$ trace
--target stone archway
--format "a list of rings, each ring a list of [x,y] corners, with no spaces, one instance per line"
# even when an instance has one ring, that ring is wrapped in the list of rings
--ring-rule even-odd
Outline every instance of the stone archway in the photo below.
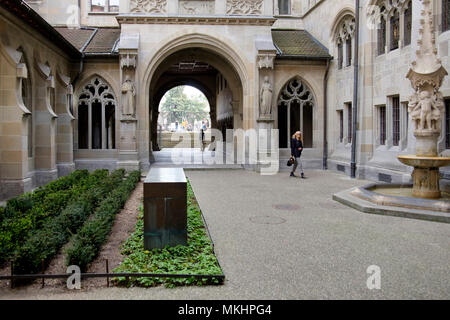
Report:
[[[211,108],[212,127],[219,130],[243,128],[244,82],[233,64],[225,57],[214,50],[197,45],[193,45],[186,48],[176,50],[164,57],[154,70],[149,86],[150,138],[150,153],[158,148],[156,143],[158,111],[159,103],[163,95],[169,89],[179,85],[190,85],[199,89],[207,98]]]

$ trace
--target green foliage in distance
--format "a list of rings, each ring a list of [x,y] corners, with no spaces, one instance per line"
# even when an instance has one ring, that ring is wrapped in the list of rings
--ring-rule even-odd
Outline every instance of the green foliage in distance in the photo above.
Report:
[[[196,121],[200,121],[206,118],[209,118],[208,105],[207,99],[202,95],[192,97],[188,97],[184,92],[185,86],[179,86],[172,89],[165,95],[166,99],[161,107],[160,111],[167,114],[168,123],[175,123],[177,120],[180,124],[186,119],[191,125]]]

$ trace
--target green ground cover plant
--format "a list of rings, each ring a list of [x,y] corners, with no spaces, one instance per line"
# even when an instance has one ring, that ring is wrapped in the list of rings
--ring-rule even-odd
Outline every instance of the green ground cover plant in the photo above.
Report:
[[[188,246],[167,247],[163,249],[156,249],[149,251],[144,251],[144,230],[143,209],[141,205],[139,219],[136,226],[136,230],[127,240],[122,246],[122,255],[124,255],[124,259],[120,266],[113,271],[119,273],[144,273],[167,274],[210,275],[223,275],[222,271],[213,250],[213,246],[205,228],[201,212],[190,184],[188,184],[187,204],[188,236]],[[216,278],[208,279],[203,279],[189,278],[185,279],[169,278],[131,278],[119,277],[115,280],[119,285],[128,286],[136,286],[151,287],[161,285],[168,287],[184,286],[189,285],[197,285],[220,284],[220,279]]]
[[[41,261],[44,260],[45,267],[56,255],[61,248],[70,238],[80,228],[101,202],[105,198],[115,189],[119,186],[123,179],[125,172],[122,168],[115,171],[110,175],[105,178],[96,187],[86,191],[75,201],[68,206],[56,217],[45,222],[43,226],[39,230],[35,230],[21,247],[15,252],[14,263],[14,271],[18,274],[31,274],[41,271]]]
[[[72,201],[76,200],[82,194],[94,186],[108,175],[108,170],[98,170],[91,174],[86,170],[78,170],[65,177],[60,178],[32,192],[14,198],[7,201],[6,207],[0,210],[1,219],[0,230],[0,264],[11,257],[11,256],[29,236],[32,231],[40,229],[46,221],[60,214],[65,207]]]
[[[66,265],[76,265],[80,267],[82,272],[86,271],[89,265],[97,256],[102,246],[107,240],[112,228],[117,213],[123,208],[131,193],[135,188],[140,179],[141,171],[134,171],[114,190],[102,201],[91,218],[89,218],[75,236],[69,247],[66,251]]]

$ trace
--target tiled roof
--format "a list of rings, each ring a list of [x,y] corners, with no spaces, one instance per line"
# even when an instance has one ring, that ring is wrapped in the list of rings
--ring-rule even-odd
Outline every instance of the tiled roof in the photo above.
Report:
[[[74,45],[59,33],[44,19],[37,13],[23,0],[0,0],[0,7],[6,10],[28,25],[48,39],[59,47],[68,54],[71,58],[79,58],[81,54]]]
[[[121,32],[119,28],[86,28],[78,29],[60,28],[56,28],[65,38],[81,51],[88,54],[107,54],[114,53],[113,51],[117,42],[120,37],[120,32]]]
[[[97,32],[92,40],[83,52],[88,53],[112,53],[115,45],[117,41],[120,37],[121,30],[118,28],[99,28]]]
[[[90,29],[76,29],[61,27],[56,27],[55,29],[67,40],[79,50],[81,51],[83,48],[87,43],[92,35],[95,31],[96,30],[92,28]]]
[[[279,57],[305,58],[316,59],[330,59],[331,57],[326,47],[324,46],[310,34],[304,30],[273,29],[272,34],[273,41],[279,52]]]

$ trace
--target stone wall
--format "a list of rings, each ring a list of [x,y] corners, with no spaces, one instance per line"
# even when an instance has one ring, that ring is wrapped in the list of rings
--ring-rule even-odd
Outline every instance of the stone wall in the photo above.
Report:
[[[71,66],[70,58],[54,44],[42,36],[38,31],[31,28],[19,21],[8,12],[1,10],[0,15],[0,78],[0,178],[1,182],[0,198],[4,199],[32,189],[37,186],[44,184],[58,177],[58,169],[61,169],[59,174],[66,174],[74,169],[72,150],[72,118],[67,105],[71,92],[70,88]]]

